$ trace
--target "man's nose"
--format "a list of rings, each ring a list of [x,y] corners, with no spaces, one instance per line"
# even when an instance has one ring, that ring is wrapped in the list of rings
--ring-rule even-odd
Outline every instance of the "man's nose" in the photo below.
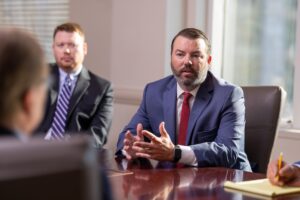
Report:
[[[187,55],[184,60],[184,64],[189,65],[193,64],[192,63],[191,57],[188,55]]]
[[[64,51],[65,53],[69,54],[70,52],[70,48],[68,47],[66,47]]]

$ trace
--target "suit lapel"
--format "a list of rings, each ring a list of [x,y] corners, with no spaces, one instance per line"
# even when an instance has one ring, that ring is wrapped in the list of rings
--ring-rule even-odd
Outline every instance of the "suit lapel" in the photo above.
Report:
[[[90,77],[86,68],[83,67],[81,72],[79,75],[77,82],[70,100],[69,106],[69,110],[67,118],[68,119],[74,110],[74,109],[79,102],[82,97],[88,88],[90,84]]]
[[[176,139],[176,111],[177,113],[176,104],[176,92],[177,94],[176,87],[176,83],[175,79],[172,79],[167,87],[167,90],[164,92],[163,97],[163,105],[164,119],[167,132],[168,132],[173,143],[175,143]]]
[[[52,65],[50,69],[51,71],[51,75],[50,80],[51,78],[49,89],[49,97],[47,109],[47,115],[51,117],[46,117],[46,123],[45,121],[46,127],[45,125],[46,129],[49,129],[53,119],[57,101],[59,88],[59,73],[58,66],[56,65]]]
[[[196,95],[193,106],[191,110],[189,120],[187,133],[186,144],[189,144],[190,139],[191,141],[192,131],[193,129],[197,121],[197,120],[209,102],[212,97],[213,85],[212,78],[209,72],[204,83],[202,84],[201,85]]]
[[[52,83],[50,87],[50,104],[51,106],[55,106],[57,100],[59,88],[59,74],[58,67],[56,66],[54,66],[52,70],[51,83]]]

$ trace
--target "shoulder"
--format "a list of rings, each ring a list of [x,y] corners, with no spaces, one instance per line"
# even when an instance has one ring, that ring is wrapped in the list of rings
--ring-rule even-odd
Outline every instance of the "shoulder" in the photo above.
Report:
[[[300,167],[300,161],[298,161],[294,163],[296,164],[296,165]]]
[[[91,82],[91,85],[97,85],[103,87],[111,87],[111,85],[112,85],[110,81],[96,74],[89,70],[84,67],[81,72],[83,76]]]
[[[214,89],[214,93],[222,95],[238,96],[241,97],[243,96],[243,91],[241,87],[230,82],[221,78],[217,78],[216,76],[214,76],[211,72],[207,75],[210,76],[211,81]]]
[[[48,65],[49,69],[49,73],[53,75],[57,75],[56,74],[58,75],[59,71],[58,65],[55,63],[49,63]]]
[[[145,86],[148,88],[166,88],[171,87],[175,85],[176,85],[176,80],[173,75],[170,75],[166,77],[149,83]]]

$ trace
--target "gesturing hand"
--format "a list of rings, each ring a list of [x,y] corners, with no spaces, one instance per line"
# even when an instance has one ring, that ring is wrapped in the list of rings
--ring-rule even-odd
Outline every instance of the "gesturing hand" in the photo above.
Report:
[[[129,130],[125,133],[125,137],[123,142],[124,144],[124,146],[123,151],[124,149],[126,153],[125,154],[126,158],[130,160],[135,158],[137,157],[136,152],[133,148],[132,149],[134,143],[138,141],[143,141],[144,139],[144,137],[142,133],[143,127],[141,123],[140,122],[137,126],[136,131],[137,135],[134,136]]]
[[[140,140],[133,143],[133,145],[132,149],[136,152],[136,156],[153,159],[161,161],[172,161],[174,156],[174,145],[171,140],[170,137],[165,128],[165,123],[161,122],[159,126],[159,131],[161,135],[161,137],[157,137],[152,133],[148,131],[144,130],[142,132],[143,136],[147,137],[151,142],[145,142]]]

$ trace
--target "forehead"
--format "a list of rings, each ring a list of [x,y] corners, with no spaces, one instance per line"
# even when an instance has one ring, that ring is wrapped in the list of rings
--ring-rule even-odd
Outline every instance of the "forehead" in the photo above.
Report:
[[[205,42],[204,39],[200,38],[196,39],[191,39],[181,36],[179,36],[175,39],[174,43],[173,50],[190,51],[198,51],[203,52],[207,50],[207,47]]]
[[[57,42],[84,42],[84,38],[77,32],[70,32],[62,31],[58,31],[55,36],[54,41]]]

